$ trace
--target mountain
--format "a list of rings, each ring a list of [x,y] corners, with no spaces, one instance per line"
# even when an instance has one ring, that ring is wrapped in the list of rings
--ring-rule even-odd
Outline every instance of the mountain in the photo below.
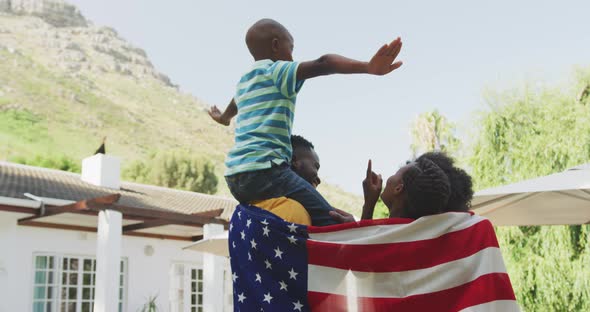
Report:
[[[223,160],[232,143],[233,128],[220,126],[212,121],[206,113],[207,105],[193,95],[181,92],[171,80],[152,65],[145,51],[128,43],[112,28],[94,26],[72,5],[59,1],[21,0],[0,0],[0,159],[11,159],[41,155],[66,155],[73,159],[81,159],[93,153],[103,136],[107,137],[107,152],[122,157],[123,167],[132,161],[146,159],[149,154],[159,150],[188,150],[192,154],[204,156],[215,164],[217,175],[221,177],[224,169]],[[334,206],[358,213],[362,204],[361,197],[347,193],[332,185],[321,185],[320,190]],[[219,194],[230,195],[224,182],[220,178]]]

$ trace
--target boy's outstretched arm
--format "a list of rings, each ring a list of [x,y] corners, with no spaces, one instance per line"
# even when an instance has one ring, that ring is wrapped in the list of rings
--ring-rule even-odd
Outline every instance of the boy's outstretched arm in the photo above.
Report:
[[[398,68],[402,65],[402,61],[394,62],[400,51],[402,46],[401,40],[399,37],[392,42],[381,47],[371,59],[369,62],[365,62],[351,59],[339,55],[331,54],[325,55],[313,61],[302,62],[297,69],[297,79],[298,81],[325,75],[336,74],[347,74],[364,73],[376,75],[384,75],[389,73]]]
[[[238,112],[236,104],[233,98],[230,103],[227,107],[223,113],[218,109],[215,105],[210,108],[208,112],[212,119],[221,124],[227,126],[230,124],[231,120],[237,113]]]

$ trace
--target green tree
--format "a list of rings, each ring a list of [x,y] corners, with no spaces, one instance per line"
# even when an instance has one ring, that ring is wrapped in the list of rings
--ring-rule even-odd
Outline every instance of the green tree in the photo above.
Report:
[[[421,113],[412,123],[410,132],[412,140],[411,147],[413,159],[424,153],[432,151],[443,151],[452,154],[458,150],[459,146],[459,141],[456,136],[456,128],[455,124],[451,122],[443,115],[438,112],[438,110],[434,110],[430,112]]]
[[[477,190],[558,172],[580,164],[590,162],[590,105],[585,98],[581,100],[575,95],[590,81],[590,72],[579,72],[577,84],[569,90],[545,88],[538,90],[528,89],[488,95],[487,100],[490,105],[490,110],[481,114],[479,119],[480,131],[475,140],[469,162]],[[578,226],[500,227],[497,232],[511,279],[520,305],[527,311],[590,311],[590,256],[589,225]]]
[[[373,218],[376,219],[385,218],[389,218],[389,210],[385,205],[381,199],[380,197],[375,207],[374,213],[373,214]]]
[[[171,152],[162,152],[151,155],[147,161],[136,161],[124,170],[123,174],[125,178],[138,182],[191,191],[204,193],[213,194],[217,191],[218,179],[214,172],[215,170],[214,165],[209,161],[202,158],[191,156],[188,152],[173,151]]]
[[[16,157],[10,160],[16,163],[39,167],[54,169],[71,172],[80,173],[81,169],[79,162],[74,160],[66,155],[56,155],[52,156],[42,155],[38,155],[31,158],[21,157]]]

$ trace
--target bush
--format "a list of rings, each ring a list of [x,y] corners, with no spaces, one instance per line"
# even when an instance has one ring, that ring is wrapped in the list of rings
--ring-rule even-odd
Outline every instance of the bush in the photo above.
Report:
[[[201,158],[192,156],[185,152],[173,151],[175,152],[163,152],[152,154],[147,161],[136,161],[123,171],[123,176],[127,179],[137,182],[202,193],[213,194],[217,191],[218,179],[214,172],[216,167],[209,161]]]

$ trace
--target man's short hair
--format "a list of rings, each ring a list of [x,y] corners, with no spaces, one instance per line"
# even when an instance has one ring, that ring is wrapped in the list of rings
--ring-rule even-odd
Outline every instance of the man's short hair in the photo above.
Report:
[[[294,150],[297,148],[304,148],[311,149],[309,150],[315,149],[313,144],[301,136],[297,135],[291,135],[291,139],[292,149]]]

